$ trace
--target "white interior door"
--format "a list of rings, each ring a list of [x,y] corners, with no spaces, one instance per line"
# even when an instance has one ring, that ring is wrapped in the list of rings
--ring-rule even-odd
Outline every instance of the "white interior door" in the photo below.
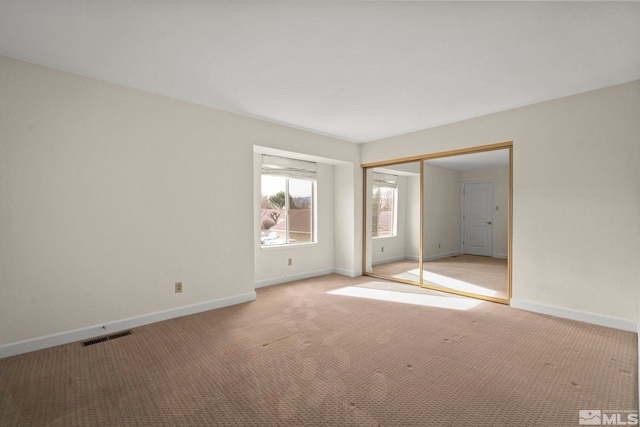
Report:
[[[463,252],[466,254],[486,256],[492,256],[493,216],[493,183],[489,182],[481,182],[477,183],[464,183],[463,190]]]

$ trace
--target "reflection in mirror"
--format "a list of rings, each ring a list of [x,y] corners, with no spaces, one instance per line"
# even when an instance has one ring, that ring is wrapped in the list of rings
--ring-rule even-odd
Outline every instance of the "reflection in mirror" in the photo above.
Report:
[[[401,164],[367,169],[366,182],[366,250],[365,267],[366,271],[380,277],[384,277],[419,285],[420,189],[420,162]]]
[[[510,182],[509,149],[503,149],[425,160],[423,169],[423,285],[432,288],[499,299],[508,301],[508,214]]]

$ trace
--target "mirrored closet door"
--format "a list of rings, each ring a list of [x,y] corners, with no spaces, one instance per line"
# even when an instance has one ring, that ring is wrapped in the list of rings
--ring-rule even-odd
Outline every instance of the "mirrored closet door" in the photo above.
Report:
[[[403,159],[363,166],[365,179],[364,246],[363,272],[368,275],[440,291],[509,304],[510,297],[511,241],[511,142],[477,148],[422,156],[417,159]]]

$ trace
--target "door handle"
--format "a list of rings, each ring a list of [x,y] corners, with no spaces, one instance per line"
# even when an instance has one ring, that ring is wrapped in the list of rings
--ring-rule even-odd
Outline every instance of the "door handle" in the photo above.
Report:
[[[490,225],[491,224],[493,223],[491,222],[486,222],[486,224]]]

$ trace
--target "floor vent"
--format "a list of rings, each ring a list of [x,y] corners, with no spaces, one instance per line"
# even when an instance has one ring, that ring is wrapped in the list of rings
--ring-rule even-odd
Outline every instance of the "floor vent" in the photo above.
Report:
[[[126,331],[113,334],[109,335],[82,342],[83,347],[89,346],[92,345],[111,340],[130,335],[132,334],[132,331],[128,330],[130,331]]]
[[[110,340],[109,339],[108,337],[102,337],[94,339],[81,343],[85,346],[85,347],[91,345],[99,343],[106,341]]]
[[[126,336],[133,334],[132,333],[129,329],[129,331],[126,331],[113,334],[108,336],[109,340],[110,340]]]

